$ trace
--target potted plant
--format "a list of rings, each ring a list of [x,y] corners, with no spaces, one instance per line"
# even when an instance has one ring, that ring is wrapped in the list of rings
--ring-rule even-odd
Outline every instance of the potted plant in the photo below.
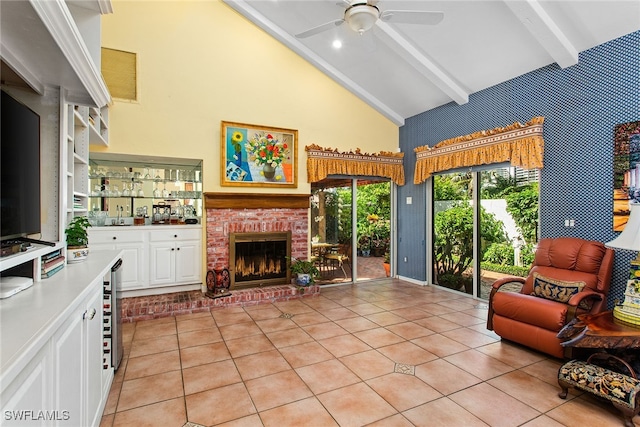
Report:
[[[362,236],[359,238],[358,245],[359,249],[362,255],[362,256],[366,257],[370,256],[371,246],[371,238],[368,236]]]
[[[292,262],[290,268],[291,272],[297,275],[296,280],[296,284],[300,286],[307,286],[314,283],[316,277],[319,277],[320,273],[314,262],[305,260],[296,259],[292,258]]]
[[[88,257],[88,237],[87,228],[91,226],[87,217],[83,216],[74,217],[65,230],[66,235],[67,249],[67,262],[71,263],[83,261]]]
[[[388,251],[384,253],[383,266],[384,269],[386,274],[386,277],[390,277],[390,254]]]

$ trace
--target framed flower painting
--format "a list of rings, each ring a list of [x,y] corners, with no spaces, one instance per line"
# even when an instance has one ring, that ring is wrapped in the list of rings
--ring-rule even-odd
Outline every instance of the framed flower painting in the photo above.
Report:
[[[221,186],[239,186],[297,188],[297,147],[298,131],[296,130],[221,121]]]

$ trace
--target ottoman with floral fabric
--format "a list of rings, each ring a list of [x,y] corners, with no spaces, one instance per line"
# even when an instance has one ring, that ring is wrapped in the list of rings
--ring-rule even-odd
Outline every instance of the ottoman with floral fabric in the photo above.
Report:
[[[558,372],[558,381],[561,391],[558,396],[565,400],[569,387],[573,387],[609,401],[623,414],[625,427],[635,427],[632,418],[640,412],[640,382],[631,366],[623,360],[613,355],[605,353],[596,353],[589,357],[586,361],[572,360],[561,366]],[[616,369],[621,366],[628,374],[621,373],[596,364],[598,361],[601,365],[603,360]]]

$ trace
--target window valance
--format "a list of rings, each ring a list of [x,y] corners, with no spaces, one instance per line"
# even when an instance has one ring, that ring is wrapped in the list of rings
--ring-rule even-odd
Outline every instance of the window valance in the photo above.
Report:
[[[404,185],[405,181],[403,161],[404,153],[398,153],[382,151],[376,154],[363,153],[357,148],[355,152],[341,153],[337,149],[325,148],[314,144],[305,147],[307,154],[307,170],[308,182],[316,182],[325,178],[329,175],[350,175],[388,177],[398,185]]]
[[[414,149],[416,153],[416,162],[414,178],[414,184],[421,184],[434,173],[461,167],[465,167],[510,161],[513,166],[529,169],[542,168],[544,144],[543,135],[543,127],[544,117],[535,117],[524,125],[516,122],[506,127],[500,127],[442,141],[431,148],[425,145]]]

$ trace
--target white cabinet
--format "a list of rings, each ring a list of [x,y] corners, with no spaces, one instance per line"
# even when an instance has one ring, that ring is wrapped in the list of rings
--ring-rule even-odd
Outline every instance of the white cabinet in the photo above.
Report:
[[[2,410],[0,426],[47,426],[70,427],[99,425],[113,377],[113,368],[103,368],[103,281],[121,254],[114,251],[95,251],[85,262],[68,266],[45,282],[36,283],[30,288],[1,302],[2,318],[0,339],[2,351],[0,378],[0,406]]]
[[[92,294],[73,311],[71,315],[54,336],[52,342],[53,352],[53,360],[54,408],[63,408],[67,413],[66,417],[58,417],[55,424],[59,426],[92,425],[98,425],[101,415],[101,408],[103,386],[102,351],[102,284],[99,280],[92,288]]]
[[[148,262],[146,261],[147,243],[147,233],[134,228],[124,230],[116,227],[112,228],[100,228],[91,227],[89,231],[90,250],[114,249],[123,251],[122,277],[121,288],[123,290],[137,289],[146,287],[147,280]]]
[[[161,285],[195,283],[201,281],[201,262],[202,258],[201,247],[201,231],[196,229],[188,230],[174,230],[157,230],[150,231],[150,284],[156,286]]]
[[[84,333],[83,352],[84,358],[83,369],[85,376],[83,383],[83,398],[85,401],[85,412],[86,416],[84,425],[100,425],[103,408],[102,394],[105,388],[103,382],[105,378],[103,366],[103,347],[104,343],[103,328],[103,282],[101,279],[96,285],[96,289],[95,294],[89,297],[84,314]]]
[[[172,284],[175,280],[175,270],[176,258],[174,253],[176,249],[174,242],[152,242],[150,245],[150,284],[155,285],[161,285]]]
[[[155,294],[159,288],[172,292],[179,289],[175,287],[194,285],[193,289],[199,288],[202,282],[202,227],[187,225],[181,226],[154,225],[150,226],[89,227],[89,250],[114,249],[123,250],[122,290],[125,296],[133,296]]]
[[[74,419],[79,425],[84,422],[82,398],[83,382],[83,375],[82,362],[85,358],[83,349],[84,307],[77,307],[53,338],[53,359],[54,393],[55,407],[62,408],[68,411],[69,417]],[[65,391],[65,390],[74,390],[73,394]]]
[[[0,400],[3,413],[0,419],[0,426],[45,426],[50,425],[50,421],[38,419],[38,411],[56,407],[52,404],[51,387],[51,371],[50,367],[51,357],[49,346],[45,346],[27,365],[7,388],[3,390]],[[62,418],[65,414],[60,411],[59,414]]]
[[[176,260],[176,283],[192,283],[201,281],[201,264],[202,256],[200,239],[196,240],[187,240],[177,243]]]

